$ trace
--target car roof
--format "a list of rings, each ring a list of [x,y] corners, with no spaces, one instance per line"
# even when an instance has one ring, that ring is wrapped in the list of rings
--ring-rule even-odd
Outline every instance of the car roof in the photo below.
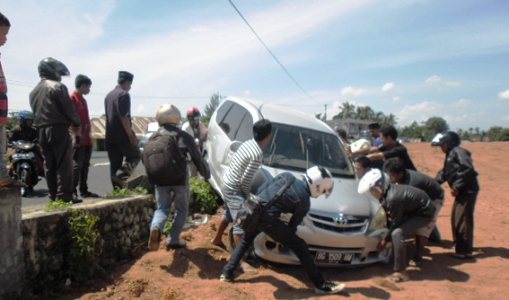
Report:
[[[240,104],[248,108],[247,106],[251,106],[260,112],[264,118],[269,120],[274,123],[279,123],[286,124],[298,127],[303,127],[319,131],[330,133],[334,133],[330,127],[318,119],[312,116],[285,106],[285,107],[275,104],[258,100],[247,98],[233,97],[229,97],[224,100],[230,100]]]

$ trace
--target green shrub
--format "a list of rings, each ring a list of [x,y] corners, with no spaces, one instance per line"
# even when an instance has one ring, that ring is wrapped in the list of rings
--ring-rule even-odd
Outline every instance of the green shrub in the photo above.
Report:
[[[69,224],[70,226],[70,236],[72,240],[67,261],[69,266],[67,270],[68,275],[73,281],[83,282],[92,278],[99,271],[104,272],[104,271],[97,261],[98,253],[96,253],[96,242],[100,236],[97,226],[100,218],[82,209],[75,210],[70,210]]]
[[[192,213],[198,213],[215,214],[219,206],[218,201],[219,198],[208,182],[204,180],[200,180],[193,177],[190,180],[190,187],[192,195],[195,198],[190,208]]]
[[[111,192],[106,195],[105,198],[120,197],[128,196],[133,195],[144,195],[148,194],[148,190],[140,186],[137,187],[133,189],[130,189],[126,186],[122,187],[115,187],[115,189]]]

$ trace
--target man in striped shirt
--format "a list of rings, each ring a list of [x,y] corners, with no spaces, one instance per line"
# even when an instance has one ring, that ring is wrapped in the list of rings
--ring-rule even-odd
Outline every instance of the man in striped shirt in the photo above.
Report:
[[[255,173],[262,163],[263,157],[263,153],[262,149],[270,142],[272,127],[270,121],[265,118],[254,123],[253,128],[253,139],[244,142],[239,148],[233,157],[229,167],[223,177],[223,183],[221,189],[224,200],[227,205],[226,209],[216,235],[212,242],[214,244],[223,247],[222,237],[225,230],[229,223],[233,223],[233,229],[234,239],[236,246],[240,241],[244,232],[236,221],[238,210],[242,207],[247,195],[250,191],[252,181]],[[247,263],[243,262],[241,266],[244,271],[252,269]]]

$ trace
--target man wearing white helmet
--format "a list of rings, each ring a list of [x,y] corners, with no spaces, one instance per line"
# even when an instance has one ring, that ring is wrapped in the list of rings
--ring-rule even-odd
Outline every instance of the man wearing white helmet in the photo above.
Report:
[[[299,259],[303,267],[315,286],[315,293],[333,294],[339,292],[346,286],[324,279],[321,273],[317,268],[309,252],[308,246],[305,241],[296,234],[297,228],[310,209],[310,197],[316,198],[322,195],[329,196],[333,188],[332,174],[325,168],[316,166],[307,170],[302,180],[297,179],[290,185],[261,218],[256,230],[252,232],[246,232],[235,249],[228,263],[224,268],[220,280],[224,282],[232,282],[234,278],[234,272],[240,264],[241,259],[253,241],[259,233],[263,232],[269,236],[275,241],[280,243],[292,250]],[[258,190],[258,196],[265,202],[269,202],[288,181],[294,177],[291,173],[285,172],[264,183]],[[279,219],[280,213],[291,213],[292,215],[288,225]]]
[[[365,174],[359,183],[358,189],[359,195],[369,191],[376,199],[378,199],[386,211],[388,220],[389,232],[381,242],[378,248],[380,252],[386,249],[387,243],[392,240],[394,255],[394,272],[388,279],[394,282],[408,281],[409,277],[406,271],[407,264],[405,246],[405,239],[413,238],[419,229],[428,226],[432,223],[435,210],[435,206],[426,193],[419,189],[411,186],[398,184],[399,185],[390,184],[389,177],[384,173],[378,169],[373,169]]]
[[[167,250],[183,248],[187,243],[179,238],[188,215],[189,199],[189,178],[187,172],[184,171],[186,162],[185,156],[189,153],[193,162],[197,167],[200,173],[207,181],[210,177],[210,172],[207,163],[201,155],[194,141],[194,138],[186,132],[181,130],[178,126],[181,120],[180,111],[174,105],[168,104],[164,104],[157,111],[156,118],[160,126],[159,130],[154,133],[147,143],[144,152],[144,164],[151,183],[155,185],[155,194],[157,202],[157,209],[154,213],[153,219],[151,224],[149,246],[150,250],[154,251],[158,251],[160,245],[161,235],[171,211],[171,207],[173,202],[176,210],[166,247]],[[159,138],[164,141],[164,136],[171,136],[165,147],[169,151],[178,153],[165,154],[166,159],[157,160],[154,165],[150,159],[146,161],[147,153],[151,151],[148,144]],[[173,165],[166,166],[164,161],[172,161],[177,165],[179,160],[182,167],[182,172],[176,172],[170,168]],[[154,171],[156,167],[162,169],[162,174],[154,179],[150,177],[149,171]],[[176,147],[170,147],[169,143],[176,143]]]

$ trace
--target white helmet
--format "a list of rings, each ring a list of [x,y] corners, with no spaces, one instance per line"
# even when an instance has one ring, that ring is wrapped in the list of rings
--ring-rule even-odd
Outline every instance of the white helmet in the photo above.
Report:
[[[388,176],[383,172],[378,169],[372,169],[365,174],[362,178],[359,183],[358,190],[358,194],[362,194],[368,191],[372,188],[376,188],[381,194],[384,194],[389,186]]]
[[[371,142],[366,139],[361,138],[361,139],[358,140],[352,143],[351,144],[350,146],[351,152],[354,152],[361,149],[371,147]]]
[[[181,121],[181,115],[179,109],[175,106],[171,104],[163,104],[158,110],[156,114],[156,118],[160,126],[171,123],[177,125],[179,125]]]
[[[306,174],[303,176],[308,185],[311,195],[311,197],[316,198],[323,194],[328,198],[332,191],[334,183],[330,171],[323,167],[318,166],[314,166],[306,171]]]

